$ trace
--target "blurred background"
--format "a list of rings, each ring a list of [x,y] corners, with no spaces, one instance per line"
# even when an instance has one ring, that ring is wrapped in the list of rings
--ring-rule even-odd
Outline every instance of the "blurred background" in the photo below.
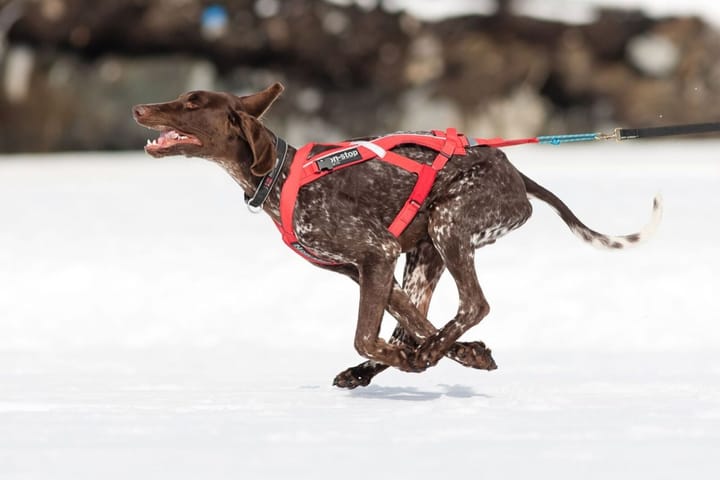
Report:
[[[288,89],[268,118],[270,125],[294,143],[412,129],[456,127],[475,136],[516,136],[593,131],[616,126],[641,126],[714,120],[720,117],[720,42],[713,5],[706,2],[554,0],[420,0],[248,0],[226,1],[198,0],[0,0],[0,153],[140,149],[148,133],[133,123],[129,109],[135,103],[166,101],[190,89],[215,89],[247,94],[280,79]]]

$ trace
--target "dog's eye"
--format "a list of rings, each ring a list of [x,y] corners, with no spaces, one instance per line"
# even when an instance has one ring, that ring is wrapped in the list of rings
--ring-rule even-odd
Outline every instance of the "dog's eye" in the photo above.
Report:
[[[229,109],[228,114],[228,119],[231,124],[235,126],[240,126],[241,120],[237,112],[232,109]]]
[[[196,109],[200,106],[199,105],[198,103],[200,98],[198,94],[196,93],[191,93],[187,98],[184,104],[185,108],[188,109]]]

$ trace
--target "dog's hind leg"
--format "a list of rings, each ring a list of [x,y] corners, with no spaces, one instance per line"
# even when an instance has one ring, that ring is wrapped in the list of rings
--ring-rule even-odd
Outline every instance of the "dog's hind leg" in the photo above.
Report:
[[[434,245],[440,254],[447,268],[457,285],[460,303],[456,316],[441,329],[424,341],[415,352],[411,361],[418,368],[433,366],[445,355],[450,352],[456,342],[467,330],[481,321],[489,312],[489,307],[478,281],[474,263],[474,247],[469,236],[465,234],[463,226],[447,221],[446,215],[450,209],[439,207],[431,216],[429,226],[429,232]]]
[[[388,308],[389,312],[402,323],[409,323],[408,318],[415,319],[410,325],[423,327],[422,336],[416,334],[411,336],[399,326],[394,333],[409,345],[416,347],[438,331],[428,320],[426,320],[433,294],[442,274],[445,270],[445,263],[441,255],[429,239],[419,244],[414,250],[408,252],[403,279],[403,286],[401,290],[396,283]],[[446,353],[447,357],[467,367],[488,370],[492,370],[497,368],[490,351],[482,341],[474,342],[456,342]]]
[[[440,255],[428,238],[427,240],[421,242],[412,250],[406,254],[406,262],[403,274],[402,288],[406,293],[413,304],[423,317],[427,317],[433,293],[445,269],[445,265]]]
[[[428,232],[433,244],[440,254],[458,289],[459,305],[456,316],[440,330],[423,342],[415,352],[411,360],[417,368],[427,367],[435,364],[453,348],[459,338],[469,329],[481,321],[489,312],[489,307],[478,281],[474,261],[475,249],[493,242],[498,238],[523,224],[529,217],[532,211],[522,178],[501,152],[497,151],[495,156],[467,170],[453,180],[444,193],[431,207],[428,222]],[[458,351],[462,356],[470,352]]]
[[[429,239],[418,245],[415,249],[408,253],[403,276],[403,284],[402,291],[391,296],[388,311],[398,319],[413,315],[414,309],[419,312],[423,321],[427,318],[433,293],[445,269],[445,261]],[[456,342],[447,353],[447,357],[467,367],[476,368],[484,370],[493,370],[497,368],[490,351],[483,342]],[[422,337],[416,335],[411,345],[415,347],[438,331],[429,321],[424,324],[427,330]],[[407,305],[404,293],[408,297],[412,305]]]

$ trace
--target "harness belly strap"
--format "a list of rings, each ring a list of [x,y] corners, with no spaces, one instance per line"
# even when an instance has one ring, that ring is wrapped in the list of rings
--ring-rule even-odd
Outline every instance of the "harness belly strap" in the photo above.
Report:
[[[398,238],[415,217],[429,194],[438,173],[453,155],[466,153],[465,147],[471,145],[467,138],[451,128],[445,132],[435,131],[430,134],[393,134],[370,141],[342,142],[336,147],[311,157],[309,155],[315,144],[311,143],[300,148],[293,158],[288,176],[282,188],[280,206],[280,222],[276,222],[285,243],[310,262],[325,266],[338,265],[339,263],[326,260],[313,253],[300,243],[294,231],[293,218],[294,210],[298,194],[301,187],[339,169],[348,167],[375,158],[416,174],[418,178],[410,195],[387,230]],[[395,153],[390,150],[404,144],[416,144],[435,150],[438,154],[431,165],[426,165]]]

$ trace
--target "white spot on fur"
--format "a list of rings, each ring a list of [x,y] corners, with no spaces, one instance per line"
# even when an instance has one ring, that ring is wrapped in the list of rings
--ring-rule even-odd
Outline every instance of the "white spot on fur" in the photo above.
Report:
[[[405,289],[411,301],[415,305],[419,305],[424,300],[425,294],[425,285],[427,285],[427,275],[426,268],[422,267],[418,267],[413,273],[406,286]]]

